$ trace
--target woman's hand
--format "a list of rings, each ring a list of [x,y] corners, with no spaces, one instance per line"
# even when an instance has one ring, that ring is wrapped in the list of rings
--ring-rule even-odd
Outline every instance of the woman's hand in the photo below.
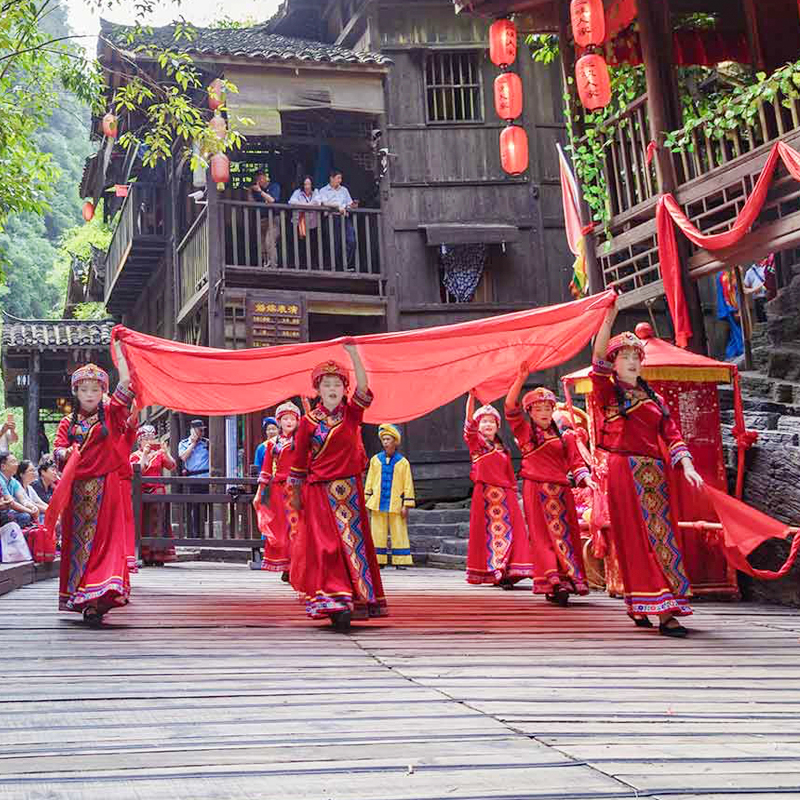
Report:
[[[593,491],[597,491],[598,487],[595,481],[590,477],[586,477],[584,480],[584,486]]]
[[[681,462],[686,480],[695,488],[700,488],[704,485],[704,480],[701,475],[697,472],[691,459],[689,458],[684,458]]]
[[[518,368],[518,377],[523,378],[527,378],[530,373],[529,364],[527,360],[523,360],[520,364]]]

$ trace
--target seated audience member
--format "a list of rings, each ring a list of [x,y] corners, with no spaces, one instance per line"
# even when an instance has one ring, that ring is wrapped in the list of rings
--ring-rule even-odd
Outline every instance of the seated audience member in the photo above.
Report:
[[[269,214],[263,214],[260,222],[263,249],[262,254],[262,265],[269,267],[278,267],[277,250],[277,243],[281,235],[280,214],[272,214],[271,220]],[[256,173],[254,185],[250,189],[250,201],[271,205],[280,201],[281,187],[276,181],[270,181],[268,169]]]
[[[19,440],[13,415],[9,412],[5,423],[0,428],[0,454],[10,452],[10,447]]]
[[[27,460],[23,460],[19,464],[16,477],[21,486],[18,499],[30,508],[33,518],[41,523],[49,504],[43,500],[38,494],[33,487],[33,483],[37,480],[37,469],[31,461]]]
[[[330,173],[329,184],[318,191],[318,203],[336,209],[344,218],[344,222],[346,257],[346,268],[350,271],[354,270],[354,258],[356,246],[355,232],[352,220],[348,214],[349,210],[357,207],[358,203],[353,200],[348,189],[342,184],[343,176],[341,170],[333,169]],[[334,240],[334,252],[331,257],[338,270],[342,268],[342,220],[334,215],[329,215],[328,224],[333,226]]]
[[[38,479],[33,482],[32,487],[44,502],[49,504],[56,487],[58,480],[58,472],[52,455],[46,454],[41,458],[38,468]]]
[[[0,490],[4,496],[10,499],[8,506],[12,521],[16,522],[22,529],[34,524],[34,516],[38,516],[38,509],[31,504],[22,502],[18,499],[22,491],[22,486],[15,477],[19,464],[18,460],[11,453],[0,454]]]

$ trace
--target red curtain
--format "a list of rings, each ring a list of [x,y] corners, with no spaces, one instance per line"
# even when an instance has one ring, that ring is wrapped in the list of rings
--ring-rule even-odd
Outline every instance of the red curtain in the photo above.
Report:
[[[726,557],[737,569],[756,578],[767,580],[775,579],[785,576],[791,568],[800,549],[800,532],[779,522],[721,491],[706,484],[705,491],[715,510],[723,526],[723,545]],[[794,532],[794,537],[789,554],[783,565],[777,571],[756,569],[751,566],[746,559],[760,545],[772,538],[784,539]]]
[[[264,409],[288,397],[311,394],[310,372],[317,363],[333,358],[349,366],[349,358],[342,345],[357,343],[376,399],[364,418],[369,422],[402,422],[420,417],[475,388],[484,403],[504,396],[522,360],[527,360],[532,372],[554,367],[577,355],[599,329],[607,310],[614,303],[615,292],[611,290],[573,302],[446,326],[267,348],[231,351],[187,345],[142,334],[117,325],[112,336],[122,344],[140,407],[157,404],[184,413],[204,415],[242,414]]]
[[[777,162],[780,157],[793,179],[800,181],[800,153],[779,140],[773,147],[756,184],[730,230],[722,233],[705,235],[689,221],[672,194],[662,195],[658,201],[656,215],[659,258],[665,291],[675,330],[676,344],[684,348],[693,334],[681,281],[681,273],[673,221],[695,245],[712,251],[731,247],[739,242],[748,232],[763,207]]]

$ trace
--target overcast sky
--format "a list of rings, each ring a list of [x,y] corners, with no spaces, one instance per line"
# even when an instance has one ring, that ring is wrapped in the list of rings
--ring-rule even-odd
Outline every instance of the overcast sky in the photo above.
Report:
[[[159,10],[152,18],[146,20],[146,24],[157,25],[167,24],[182,15],[189,21],[198,25],[206,25],[215,20],[226,17],[236,20],[247,20],[264,21],[272,16],[280,4],[280,0],[207,0],[186,0],[179,5],[166,0],[157,3]],[[68,9],[70,22],[75,34],[88,37],[80,40],[84,47],[93,55],[96,50],[96,36],[99,30],[99,21],[101,14],[97,12],[94,4],[83,0],[64,0]],[[115,22],[131,24],[135,21],[134,0],[122,0],[110,9],[103,9],[102,17]]]

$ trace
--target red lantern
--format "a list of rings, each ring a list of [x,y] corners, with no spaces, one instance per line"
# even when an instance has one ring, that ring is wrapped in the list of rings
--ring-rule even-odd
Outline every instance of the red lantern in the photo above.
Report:
[[[230,163],[228,158],[223,152],[213,155],[210,161],[211,177],[213,182],[217,184],[217,188],[221,191],[230,178]]]
[[[508,121],[514,120],[521,115],[523,106],[523,90],[521,78],[518,74],[511,72],[505,72],[496,77],[494,84],[494,102],[497,115],[502,119]]]
[[[95,209],[93,203],[90,201],[86,201],[83,205],[82,210],[82,214],[83,218],[86,222],[90,222],[94,218]]]
[[[583,48],[593,45],[598,45],[602,43],[605,37],[605,14],[602,0],[571,0],[570,12],[573,36],[576,45]]]
[[[585,108],[591,111],[607,106],[611,99],[610,79],[606,62],[602,56],[595,54],[588,54],[581,57],[576,64],[576,80],[579,97],[581,102]]]
[[[104,136],[111,138],[116,138],[118,131],[118,120],[115,114],[109,112],[102,118],[102,128]]]
[[[525,129],[516,125],[510,125],[503,130],[500,136],[500,144],[501,166],[508,175],[519,175],[527,169],[529,156],[528,139]]]
[[[501,19],[494,22],[490,27],[489,33],[490,49],[490,59],[497,67],[506,67],[515,61],[517,53],[517,32],[513,23],[506,19]]]
[[[220,140],[225,140],[227,133],[227,127],[225,119],[220,114],[216,114],[209,122],[209,126]]]
[[[218,78],[211,83],[208,88],[208,103],[211,110],[215,111],[224,103],[224,90],[223,81]]]

